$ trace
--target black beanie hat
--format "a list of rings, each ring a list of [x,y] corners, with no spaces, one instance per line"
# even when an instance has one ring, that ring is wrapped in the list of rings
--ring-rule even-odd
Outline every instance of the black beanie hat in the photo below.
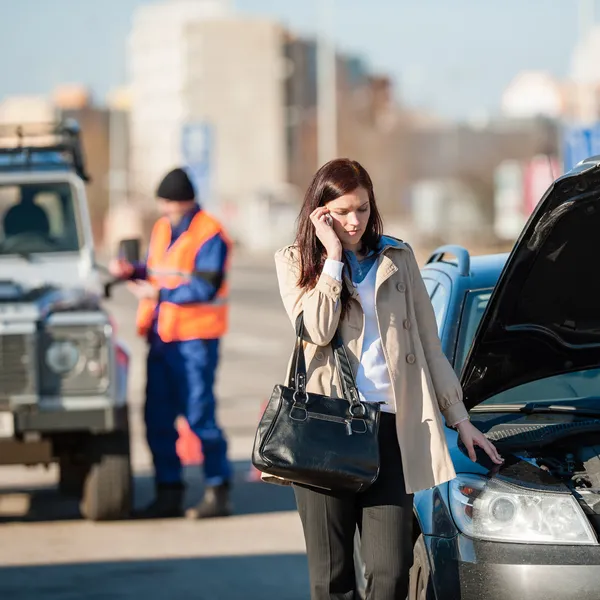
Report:
[[[170,171],[163,179],[159,185],[156,194],[160,198],[171,201],[191,201],[195,199],[195,193],[194,188],[186,172],[182,168],[177,168]]]

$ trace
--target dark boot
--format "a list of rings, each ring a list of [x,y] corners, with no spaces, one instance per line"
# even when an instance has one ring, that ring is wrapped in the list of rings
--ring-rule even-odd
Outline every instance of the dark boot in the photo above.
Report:
[[[197,506],[186,511],[186,517],[193,519],[203,519],[229,516],[233,513],[230,497],[230,485],[228,481],[220,485],[207,487],[202,501]]]
[[[163,486],[159,485],[156,492],[156,496],[153,502],[135,514],[135,518],[140,519],[158,519],[183,517],[183,505],[185,489],[183,485],[175,485]]]

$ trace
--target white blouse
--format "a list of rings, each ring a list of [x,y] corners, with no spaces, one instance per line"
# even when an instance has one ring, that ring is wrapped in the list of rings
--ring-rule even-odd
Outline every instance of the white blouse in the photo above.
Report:
[[[386,361],[379,329],[375,305],[375,288],[377,268],[377,260],[371,268],[361,283],[353,283],[357,289],[364,314],[364,337],[359,367],[356,376],[356,382],[360,398],[365,402],[380,402],[382,412],[395,413],[395,400],[388,367]],[[327,259],[324,265],[323,272],[341,282],[344,262]]]

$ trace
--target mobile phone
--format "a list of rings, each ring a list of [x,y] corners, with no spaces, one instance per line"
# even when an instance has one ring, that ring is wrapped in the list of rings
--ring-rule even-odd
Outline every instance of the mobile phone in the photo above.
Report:
[[[328,225],[331,226],[333,225],[333,220],[330,214],[326,214],[325,216],[325,220]]]

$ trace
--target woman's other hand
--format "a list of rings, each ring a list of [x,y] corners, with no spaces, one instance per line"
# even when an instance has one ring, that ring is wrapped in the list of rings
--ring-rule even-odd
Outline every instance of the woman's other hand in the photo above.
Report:
[[[499,465],[503,463],[504,459],[500,456],[494,445],[486,438],[484,434],[475,427],[469,420],[465,420],[457,425],[458,432],[463,443],[467,449],[469,457],[473,462],[476,462],[475,446],[482,448],[494,463]]]

